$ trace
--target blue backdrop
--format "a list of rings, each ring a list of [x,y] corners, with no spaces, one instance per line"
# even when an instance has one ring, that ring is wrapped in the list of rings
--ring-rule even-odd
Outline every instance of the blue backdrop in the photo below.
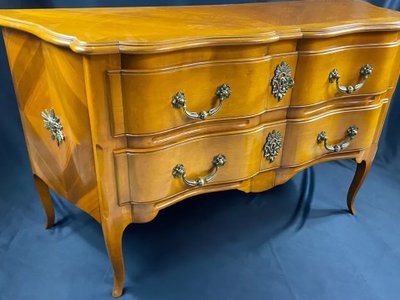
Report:
[[[375,162],[356,202],[358,214],[355,218],[344,211],[346,193],[356,165],[348,161],[321,164],[299,174],[286,184],[263,193],[249,194],[234,191],[198,196],[162,211],[152,223],[129,226],[124,237],[124,251],[126,263],[126,299],[400,299],[400,237],[398,233],[400,222],[400,167],[398,123],[400,119],[400,95],[398,90],[392,102]],[[55,195],[58,226],[48,231],[43,230],[44,216],[33,183],[4,46],[0,43],[0,292],[0,300],[41,299],[111,299],[112,273],[104,246],[100,225],[83,213]],[[0,8],[68,7],[213,4],[248,2],[231,0],[164,1],[148,0],[124,1],[61,1],[1,1]],[[400,0],[374,1],[375,5],[399,10]]]

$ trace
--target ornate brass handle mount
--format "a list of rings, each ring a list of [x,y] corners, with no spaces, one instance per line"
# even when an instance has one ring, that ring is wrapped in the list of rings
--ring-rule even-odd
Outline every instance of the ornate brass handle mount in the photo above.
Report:
[[[212,163],[214,167],[210,174],[204,177],[199,177],[198,179],[192,180],[186,178],[186,172],[184,167],[183,164],[179,164],[174,167],[172,173],[172,175],[176,178],[182,177],[183,182],[188,186],[194,187],[195,186],[202,186],[205,184],[210,182],[215,178],[218,171],[220,167],[221,167],[226,163],[226,159],[224,155],[220,154],[219,154],[213,158]]]
[[[329,74],[329,82],[332,83],[336,82],[336,87],[339,92],[347,94],[351,94],[356,91],[360,89],[364,84],[366,80],[372,73],[373,69],[372,65],[368,64],[365,64],[360,70],[360,82],[355,85],[344,86],[340,85],[339,81],[340,79],[339,71],[337,69],[333,69]]]
[[[178,109],[182,108],[186,116],[192,119],[199,119],[204,120],[218,112],[222,106],[224,100],[228,99],[231,95],[231,87],[227,84],[223,84],[217,88],[215,94],[219,100],[219,104],[215,107],[210,109],[209,111],[193,112],[188,111],[186,105],[186,96],[182,91],[178,92],[173,96],[172,101],[173,106]]]
[[[317,137],[317,143],[319,144],[323,142],[324,144],[325,149],[330,152],[338,152],[344,150],[349,147],[349,146],[351,142],[357,134],[359,129],[355,126],[353,125],[348,128],[346,132],[346,136],[344,140],[340,143],[335,145],[327,145],[328,139],[327,133],[324,131],[320,132]]]
[[[280,102],[286,94],[288,92],[289,88],[293,88],[294,86],[294,81],[292,77],[292,73],[291,68],[289,64],[285,62],[281,62],[276,68],[271,83],[273,96]]]

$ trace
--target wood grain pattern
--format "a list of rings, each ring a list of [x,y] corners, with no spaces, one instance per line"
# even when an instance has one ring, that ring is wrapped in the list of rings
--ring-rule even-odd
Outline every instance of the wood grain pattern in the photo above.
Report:
[[[299,52],[295,54],[265,56],[255,59],[226,60],[167,67],[160,69],[108,70],[109,90],[112,119],[113,135],[145,135],[178,129],[186,125],[198,122],[187,117],[182,110],[174,108],[171,103],[172,98],[179,90],[185,93],[189,111],[200,112],[216,106],[218,101],[215,95],[216,88],[223,83],[229,84],[232,90],[232,96],[225,101],[220,111],[208,119],[233,119],[258,115],[270,109],[283,107],[308,106],[348,96],[337,91],[335,84],[329,83],[328,76],[331,71],[336,68],[340,71],[342,85],[355,85],[359,80],[360,67],[368,63],[374,67],[373,73],[360,90],[353,95],[384,93],[390,85],[391,73],[387,72],[397,55],[400,44],[397,40],[393,43],[384,44],[375,47],[347,48],[335,51],[330,50],[312,54]],[[281,62],[285,62],[291,65],[295,86],[279,101],[273,96],[271,82],[275,69]],[[148,118],[152,115],[163,115],[163,118]],[[247,98],[245,106],[243,100]]]
[[[113,297],[118,297],[123,293],[124,271],[122,244],[124,230],[130,223],[144,223],[154,219],[160,210],[197,194],[233,189],[249,192],[260,192],[284,183],[300,171],[317,163],[341,159],[355,159],[358,165],[347,199],[349,211],[354,214],[354,201],[373,161],[388,108],[398,79],[400,67],[400,14],[356,0],[310,0],[281,3],[264,3],[214,6],[32,10],[0,10],[0,25],[4,26],[3,32],[36,187],[47,216],[47,227],[54,225],[54,212],[48,188],[52,189],[94,217],[102,225],[105,242],[114,273]],[[215,88],[224,82],[232,87],[232,95],[217,114],[206,120],[188,120],[180,110],[173,108],[171,98],[178,91],[185,91],[188,110],[198,112],[216,106]],[[218,154],[225,154],[227,162],[218,172],[213,181],[200,187],[187,187],[180,178],[172,177],[172,168],[179,163],[184,164],[189,179],[207,175],[212,169],[212,158]],[[282,60],[290,64],[295,85],[280,102],[271,94],[271,81],[276,67]],[[338,93],[334,84],[329,84],[328,75],[333,68],[339,69],[342,85],[354,85],[359,79],[360,66],[371,63],[375,69],[360,91],[350,95]],[[40,113],[53,108],[62,123],[65,139],[58,147],[45,127]],[[339,143],[344,139],[346,130],[351,125],[358,125],[359,131],[346,150],[330,153],[317,140],[318,132],[327,131],[329,144]],[[264,159],[263,150],[267,137],[273,130],[281,132],[282,146],[274,162]]]
[[[55,47],[40,40],[29,34],[4,28],[3,32],[10,66],[15,89],[18,99],[20,113],[33,172],[51,188],[99,221],[100,215],[97,193],[97,186],[94,167],[91,136],[83,76],[82,58],[63,48]],[[53,108],[60,118],[66,138],[64,142],[59,146],[51,139],[50,132],[44,128],[41,112]]]
[[[112,294],[115,298],[121,296],[123,292],[124,272],[124,266],[122,252],[122,238],[124,229],[130,224],[136,221],[136,217],[133,207],[125,206],[121,207],[118,203],[117,190],[115,182],[115,168],[113,158],[113,149],[126,148],[126,140],[122,138],[117,140],[112,137],[110,128],[109,110],[105,85],[105,72],[107,69],[120,67],[120,58],[117,54],[108,56],[85,56],[83,59],[83,64],[85,79],[84,79],[90,119],[90,128],[92,135],[92,143],[95,163],[101,220],[106,247],[113,267],[114,277],[114,286]]]
[[[324,148],[322,144],[317,144],[317,136],[321,131],[325,131],[328,136],[328,144],[338,144],[344,140],[346,136],[346,131],[349,127],[354,125],[359,128],[357,136],[351,142],[349,147],[345,151],[361,150],[369,147],[373,142],[374,136],[378,123],[382,106],[386,106],[388,102],[384,101],[378,104],[360,108],[332,110],[317,117],[309,118],[293,119],[287,121],[286,134],[285,144],[289,147],[286,147],[282,158],[282,165],[286,167],[299,165],[329,154]]]
[[[328,100],[337,97],[344,95],[337,91],[335,84],[328,81],[329,73],[336,68],[341,76],[340,80],[340,84],[345,86],[357,84],[360,80],[360,71],[361,67],[367,64],[371,64],[374,69],[372,74],[365,82],[364,86],[353,94],[363,93],[368,94],[385,91],[390,84],[390,74],[386,71],[391,69],[391,65],[398,52],[400,42],[396,41],[395,43],[384,44],[374,47],[358,47],[342,49],[319,53],[299,53],[296,73],[301,74],[309,74],[306,76],[297,76],[296,80],[296,84],[293,90],[292,105],[306,105],[318,102],[324,99]]]
[[[359,129],[359,133],[344,152],[353,152],[362,150],[371,146],[381,113],[381,108],[387,106],[387,101],[383,100],[374,105],[332,110],[325,113],[308,118],[297,118],[261,126],[247,130],[226,132],[222,134],[209,134],[195,138],[187,139],[181,142],[155,148],[150,151],[146,149],[123,149],[114,152],[119,199],[120,204],[163,201],[178,194],[187,193],[190,189],[179,180],[172,177],[172,168],[179,163],[184,164],[189,179],[204,176],[210,171],[212,158],[219,153],[224,154],[228,161],[224,167],[220,169],[218,175],[210,185],[239,181],[256,176],[260,172],[281,167],[293,167],[307,163],[332,154],[325,150],[322,144],[317,144],[317,135],[322,131],[327,131],[329,138],[329,144],[336,144],[345,139],[347,128],[355,124]],[[280,132],[285,145],[273,163],[269,163],[263,156],[263,147],[267,136],[273,129]],[[191,159],[196,152],[196,160]],[[197,187],[201,190],[205,187]]]
[[[222,134],[209,135],[205,137],[188,140],[164,147],[155,151],[139,151],[131,149],[115,151],[115,163],[117,168],[119,192],[122,195],[129,195],[129,197],[119,197],[120,205],[128,203],[154,202],[191,189],[184,185],[181,179],[177,179],[172,176],[172,169],[178,164],[184,164],[188,178],[194,179],[207,175],[213,167],[212,162],[213,157],[219,154],[223,154],[227,160],[226,164],[221,168],[212,184],[216,183],[236,181],[253,176],[261,170],[276,168],[280,165],[281,152],[271,164],[263,156],[263,148],[268,134],[274,130],[279,131],[284,140],[285,126],[283,122],[273,125],[265,126],[242,132],[229,132]],[[195,153],[197,159],[192,159]],[[127,170],[130,174],[124,175]]]
[[[225,61],[196,65],[173,67],[153,71],[141,70],[117,70],[107,72],[110,84],[110,99],[113,118],[113,127],[114,135],[136,135],[153,133],[178,128],[187,124],[192,124],[196,122],[186,116],[181,109],[174,108],[171,102],[174,95],[180,91],[185,93],[188,111],[196,112],[207,111],[218,104],[218,100],[215,94],[217,87],[225,83],[231,87],[232,96],[225,100],[220,111],[208,119],[234,118],[259,114],[269,108],[274,108],[288,106],[291,95],[291,89],[281,101],[277,101],[272,92],[271,82],[276,67],[283,61],[292,66],[292,76],[295,77],[296,55],[291,55],[274,57],[265,57],[258,60],[244,61]],[[162,118],[148,118],[152,115],[162,115]]]
[[[67,46],[78,53],[94,53],[98,54],[115,53],[169,51],[178,49],[220,44],[225,45],[274,42],[279,40],[295,38],[328,37],[363,31],[380,30],[398,30],[400,25],[398,12],[380,9],[360,0],[326,0],[322,1],[298,1],[278,3],[263,3],[231,5],[131,8],[116,8],[36,10],[0,10],[0,25],[27,31],[36,35],[44,40],[58,45]]]

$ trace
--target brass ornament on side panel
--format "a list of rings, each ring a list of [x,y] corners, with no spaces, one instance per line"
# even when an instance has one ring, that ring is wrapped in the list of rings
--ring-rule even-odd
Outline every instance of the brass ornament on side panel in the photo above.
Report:
[[[63,132],[63,127],[58,116],[56,116],[54,109],[50,109],[49,111],[45,109],[41,114],[44,123],[44,127],[50,131],[52,140],[55,140],[58,146],[65,140],[65,136]]]
[[[119,297],[123,294],[124,270],[122,238],[128,224],[150,222],[159,211],[195,195],[226,190],[260,192],[286,182],[297,173],[317,163],[341,159],[356,159],[358,166],[346,201],[350,212],[354,214],[354,199],[374,159],[383,125],[398,77],[400,66],[400,14],[356,0],[325,0],[274,3],[254,3],[235,5],[168,8],[114,8],[46,10],[0,10],[0,19],[12,75],[36,186],[47,217],[47,227],[54,225],[54,215],[49,188],[95,218],[101,225],[114,276],[113,297]],[[360,95],[351,94],[363,85]]]

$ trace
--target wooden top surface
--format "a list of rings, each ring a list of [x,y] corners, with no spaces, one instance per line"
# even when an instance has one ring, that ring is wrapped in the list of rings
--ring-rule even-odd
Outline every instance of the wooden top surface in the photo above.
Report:
[[[0,10],[0,26],[10,27],[29,32],[49,42],[70,47],[75,52],[93,54],[111,53],[154,52],[205,45],[271,42],[281,39],[295,38],[299,37],[332,36],[353,32],[376,30],[400,30],[400,13],[379,8],[360,0],[310,0],[283,2],[236,4],[230,5],[157,7],[48,9]]]

